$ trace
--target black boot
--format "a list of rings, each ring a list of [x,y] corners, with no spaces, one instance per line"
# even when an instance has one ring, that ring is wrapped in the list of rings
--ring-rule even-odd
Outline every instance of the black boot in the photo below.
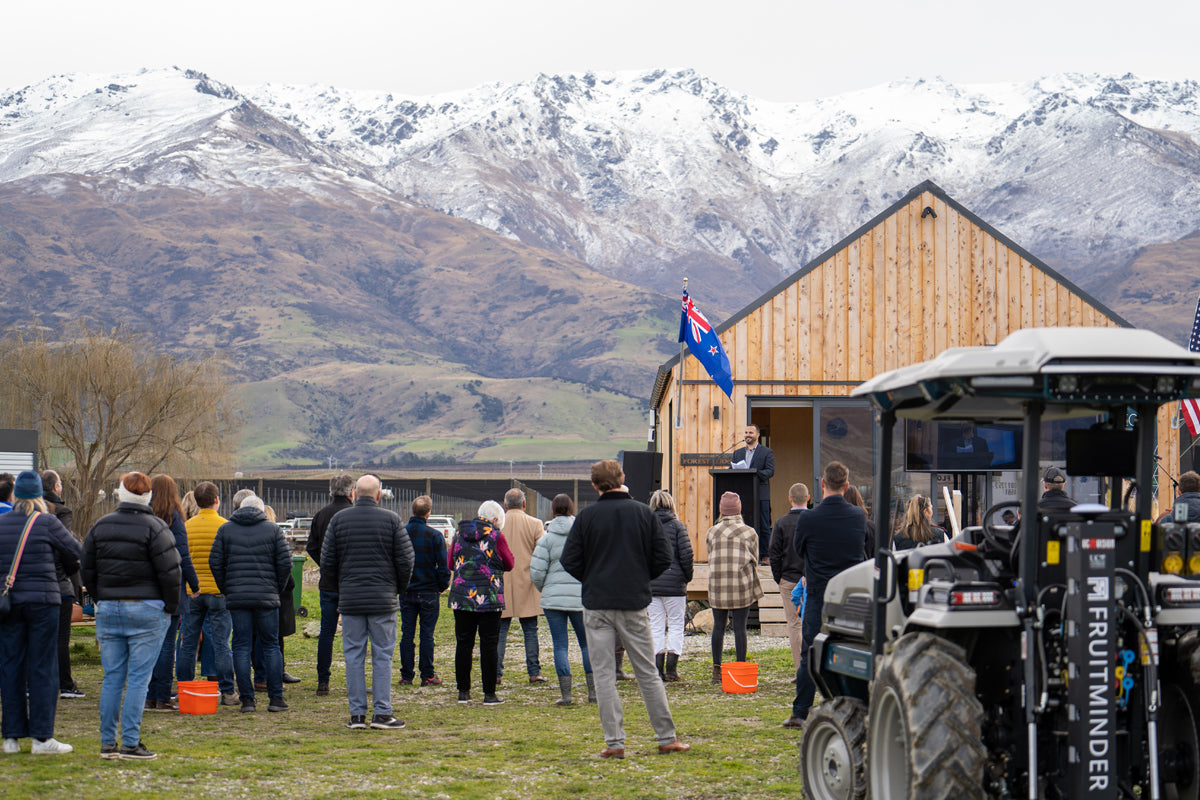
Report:
[[[664,680],[667,682],[677,682],[681,681],[677,669],[679,654],[673,653],[667,653],[665,659]]]
[[[656,666],[660,680],[666,682],[666,677],[664,671],[665,657],[665,653],[658,653],[655,657]]]
[[[620,681],[632,680],[632,676],[623,671],[623,667],[624,649],[615,654],[615,665],[616,679]]]

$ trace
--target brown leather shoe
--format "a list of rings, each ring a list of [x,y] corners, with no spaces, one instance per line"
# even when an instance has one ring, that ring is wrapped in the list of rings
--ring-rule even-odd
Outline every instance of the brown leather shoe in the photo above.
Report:
[[[788,729],[803,729],[805,722],[805,720],[797,716],[790,716],[781,726]]]
[[[607,747],[599,753],[601,758],[610,758],[623,759],[625,751],[624,748],[612,747]]]
[[[529,683],[532,684],[547,683],[548,679],[539,673],[539,674],[529,677]]]
[[[658,750],[659,754],[666,754],[680,752],[686,752],[690,750],[690,745],[682,742],[677,738],[672,742],[665,745],[659,745]]]

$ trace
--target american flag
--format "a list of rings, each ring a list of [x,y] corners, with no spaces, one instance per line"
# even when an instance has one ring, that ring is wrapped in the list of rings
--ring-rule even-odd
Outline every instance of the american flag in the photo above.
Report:
[[[1200,436],[1200,400],[1192,399],[1185,399],[1181,405],[1181,411],[1187,426],[1192,436]],[[1196,312],[1188,346],[1190,352],[1200,352],[1200,300],[1198,300]]]

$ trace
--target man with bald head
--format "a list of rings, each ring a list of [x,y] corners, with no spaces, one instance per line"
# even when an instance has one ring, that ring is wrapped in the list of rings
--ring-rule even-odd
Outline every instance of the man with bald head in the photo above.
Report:
[[[403,728],[405,723],[393,716],[391,701],[391,678],[396,639],[398,599],[407,589],[414,566],[414,551],[404,524],[396,513],[379,506],[382,489],[381,481],[373,475],[363,475],[356,484],[354,505],[337,513],[329,522],[321,552],[321,572],[336,588],[342,623],[343,648],[350,715],[349,728],[392,730]],[[373,713],[368,722],[365,662],[368,643],[371,649]]]

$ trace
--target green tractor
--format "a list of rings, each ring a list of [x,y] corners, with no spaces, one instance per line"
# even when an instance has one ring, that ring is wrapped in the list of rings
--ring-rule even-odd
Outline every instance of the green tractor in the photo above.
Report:
[[[1200,751],[1196,725],[1200,702],[1200,519],[1186,520],[1186,506],[1175,509],[1175,521],[1158,525],[1152,517],[1157,411],[1163,404],[1200,396],[1200,357],[1143,330],[1062,328],[1020,330],[995,346],[950,349],[936,359],[882,374],[854,390],[877,410],[878,457],[873,504],[880,533],[876,558],[840,573],[827,586],[821,632],[810,645],[809,670],[825,701],[811,710],[799,746],[805,794],[814,800],[978,798],[1135,798],[1200,800]],[[892,501],[894,431],[899,421],[1005,426],[1019,437],[1017,500],[988,507],[979,526],[968,527],[948,542],[893,552],[887,532]],[[1106,502],[1040,511],[1043,423],[1073,420],[1062,444],[1070,476],[1093,476],[1108,487]],[[1014,524],[1003,524],[1006,509],[1016,512]]]

